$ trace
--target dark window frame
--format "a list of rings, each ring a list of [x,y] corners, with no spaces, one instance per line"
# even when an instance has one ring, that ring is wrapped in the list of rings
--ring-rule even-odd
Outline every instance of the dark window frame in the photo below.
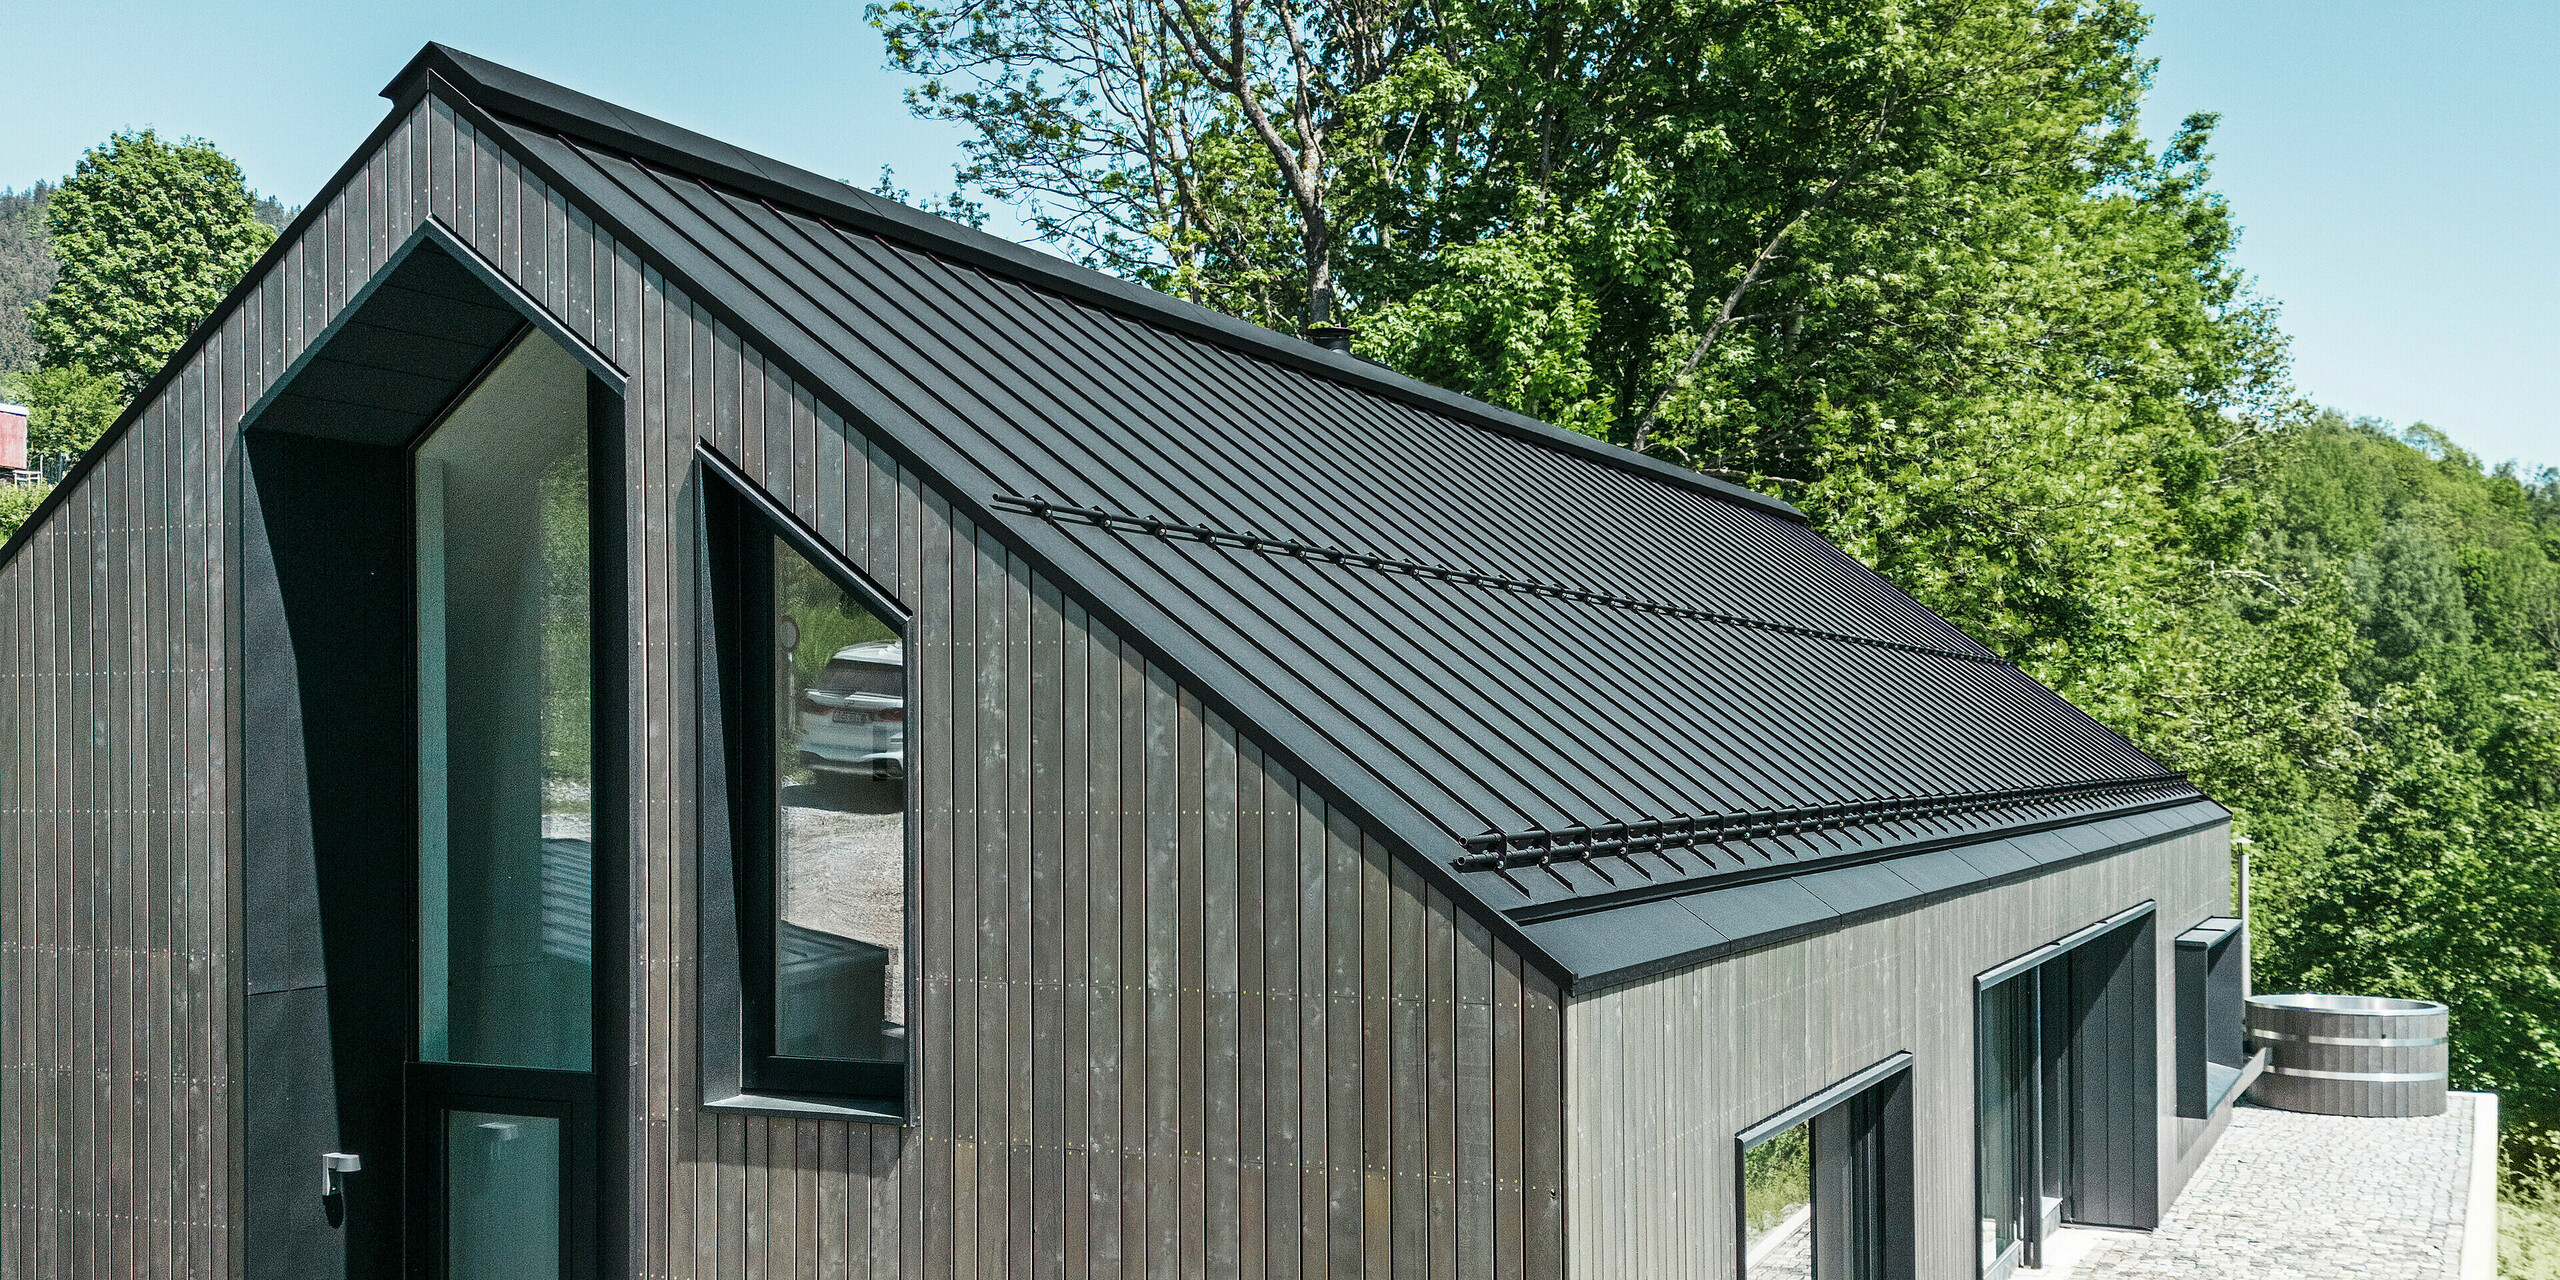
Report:
[[[432,1278],[448,1273],[447,1193],[450,1180],[444,1118],[453,1111],[472,1111],[556,1119],[561,1125],[562,1166],[559,1172],[561,1275],[566,1280],[584,1280],[604,1274],[601,1139],[603,1129],[592,1073],[415,1062],[406,1063],[409,1149],[418,1154],[417,1185],[410,1199],[410,1275]]]
[[[873,612],[898,635],[909,702],[920,685],[913,616],[907,609],[745,477],[732,463],[707,446],[699,449],[701,553],[698,604],[704,619],[699,667],[701,966],[703,1104],[714,1109],[902,1123],[913,1114],[921,994],[919,976],[919,782],[914,762],[918,725],[911,712],[905,728],[909,766],[903,777],[906,899],[902,975],[909,1033],[904,1061],[872,1062],[790,1057],[777,1053],[776,981],[778,815],[771,810],[781,764],[775,757],[775,694],[770,663],[774,543],[779,540]]]
[[[2248,1058],[2243,1029],[2245,924],[2236,917],[2209,916],[2176,937],[2177,1113],[2183,1119],[2206,1120],[2236,1091]],[[2222,1074],[2210,1071],[2212,1065],[2226,1068]]]
[[[406,882],[402,1088],[407,1149],[402,1158],[406,1272],[430,1280],[445,1274],[447,1215],[442,1115],[456,1109],[548,1116],[562,1121],[562,1280],[593,1280],[626,1245],[628,1134],[600,1120],[627,1102],[628,976],[629,797],[630,622],[625,484],[626,378],[506,286],[504,294],[526,318],[425,426],[400,445],[404,593],[411,613],[403,635],[405,803],[400,852]],[[419,788],[417,582],[417,460],[422,449],[523,343],[540,336],[555,342],[586,369],[586,402],[591,808],[590,916],[591,978],[590,1058],[587,1071],[422,1061]],[[505,283],[442,229],[429,222],[409,245],[435,244],[497,291]]]
[[[1854,1280],[1906,1280],[1916,1274],[1915,1136],[1913,1130],[1913,1054],[1900,1051],[1736,1133],[1733,1150],[1734,1273],[1739,1280],[1749,1280],[1749,1246],[1745,1192],[1746,1158],[1753,1149],[1809,1122],[1854,1125],[1844,1143],[1828,1133],[1812,1133],[1815,1250],[1834,1256],[1846,1245]],[[1869,1202],[1854,1206],[1849,1220],[1823,1218],[1823,1187],[1843,1177],[1868,1194]]]

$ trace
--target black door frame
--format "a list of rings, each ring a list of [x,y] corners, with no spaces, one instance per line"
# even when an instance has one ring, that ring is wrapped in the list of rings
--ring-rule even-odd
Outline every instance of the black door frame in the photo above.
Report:
[[[1826,1257],[1848,1261],[1855,1280],[1906,1280],[1916,1272],[1915,1161],[1913,1130],[1913,1054],[1902,1050],[1742,1130],[1734,1139],[1733,1254],[1737,1280],[1749,1280],[1749,1238],[1744,1192],[1749,1151],[1799,1126],[1811,1122],[1813,1232],[1816,1267]],[[1826,1201],[1850,1200],[1846,1214],[1825,1212]]]

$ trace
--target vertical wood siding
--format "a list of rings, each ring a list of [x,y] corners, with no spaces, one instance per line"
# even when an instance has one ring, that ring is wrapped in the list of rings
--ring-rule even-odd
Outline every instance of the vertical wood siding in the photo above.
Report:
[[[1569,1117],[1570,1272],[1577,1277],[1678,1278],[1735,1275],[1733,1141],[1741,1130],[1896,1052],[1912,1051],[1918,1275],[1946,1280],[1974,1276],[1974,974],[2150,898],[2157,901],[2160,1155],[2164,1193],[2175,1194],[2172,936],[2192,921],[2228,910],[2228,831],[2217,827],[1956,900],[1674,972],[1570,1002],[1564,1022]]]
[[[225,555],[238,420],[425,217],[436,218],[632,378],[627,404],[632,785],[631,1271],[649,1277],[1434,1277],[1511,1280],[1562,1274],[1562,1015],[1553,986],[1125,642],[439,102],[429,100],[401,122],[0,577],[0,741],[33,744],[0,763],[0,1275],[238,1275],[237,822],[227,745],[236,735]],[[695,1057],[695,441],[709,441],[915,613],[922,679],[912,698],[922,795],[920,1114],[908,1128],[704,1112]]]

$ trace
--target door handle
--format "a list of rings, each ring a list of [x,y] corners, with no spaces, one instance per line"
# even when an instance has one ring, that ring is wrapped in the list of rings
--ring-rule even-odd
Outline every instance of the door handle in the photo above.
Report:
[[[323,1176],[323,1198],[331,1198],[342,1195],[344,1175],[362,1170],[361,1156],[353,1153],[332,1152],[321,1155],[321,1165]]]

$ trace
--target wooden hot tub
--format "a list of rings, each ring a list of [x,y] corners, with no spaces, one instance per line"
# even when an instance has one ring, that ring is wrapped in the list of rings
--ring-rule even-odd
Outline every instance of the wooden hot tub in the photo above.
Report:
[[[2303,1112],[2364,1117],[2400,1117],[2440,1115],[2446,1109],[2448,1011],[2441,1003],[2376,997],[2315,994],[2282,994],[2249,997],[2244,1018],[2252,1044],[2271,1050],[2268,1065],[2250,1093],[2263,1106]]]

